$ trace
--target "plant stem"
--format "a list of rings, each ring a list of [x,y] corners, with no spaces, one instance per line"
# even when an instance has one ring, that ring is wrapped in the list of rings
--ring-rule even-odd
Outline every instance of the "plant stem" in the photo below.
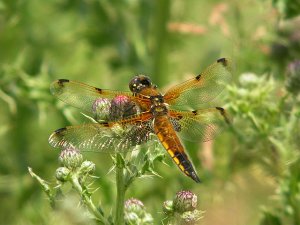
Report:
[[[159,26],[155,26],[154,35],[155,41],[156,45],[154,49],[154,58],[153,73],[152,77],[155,82],[157,85],[161,85],[165,84],[166,79],[166,73],[168,61],[167,53],[168,49],[168,36],[167,25],[170,15],[170,0],[159,0],[161,1],[156,1],[155,8],[155,25],[159,24]]]
[[[81,196],[83,200],[83,201],[88,208],[89,210],[101,224],[108,225],[110,224],[105,218],[98,210],[97,208],[92,201],[90,194],[87,190],[85,186],[84,186],[79,182],[77,174],[73,174],[70,181],[75,189]]]
[[[28,170],[31,176],[37,180],[42,187],[42,188],[48,197],[50,202],[51,207],[54,208],[55,208],[55,198],[53,194],[53,189],[47,184],[48,183],[36,174],[33,172],[32,168],[28,167]]]
[[[115,223],[116,225],[120,224],[124,224],[124,208],[125,194],[126,188],[125,190],[124,173],[124,162],[122,156],[119,154],[117,154],[116,167],[116,181],[117,189],[116,206]]]

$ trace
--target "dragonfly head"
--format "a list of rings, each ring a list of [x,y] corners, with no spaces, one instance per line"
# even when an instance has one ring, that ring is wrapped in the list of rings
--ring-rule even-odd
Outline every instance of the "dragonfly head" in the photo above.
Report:
[[[129,86],[130,90],[134,93],[138,93],[142,91],[145,88],[156,88],[156,85],[154,85],[149,77],[144,75],[137,75],[130,81]]]

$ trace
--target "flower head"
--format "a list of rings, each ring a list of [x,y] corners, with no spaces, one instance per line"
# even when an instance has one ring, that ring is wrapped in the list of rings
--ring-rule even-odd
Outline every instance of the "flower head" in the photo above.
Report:
[[[287,74],[286,73],[287,78],[286,83],[286,87],[288,91],[294,94],[296,94],[300,93],[300,60],[296,60],[288,65]]]
[[[96,164],[90,161],[84,161],[81,165],[79,170],[80,170],[81,173],[86,174],[93,174],[96,168],[95,165]]]
[[[112,119],[119,119],[124,118],[137,113],[140,111],[138,106],[127,96],[123,95],[117,95],[111,102],[110,115]]]
[[[174,212],[174,208],[173,201],[169,200],[168,200],[164,202],[163,205],[163,212],[167,215],[172,215]]]
[[[63,166],[68,168],[69,169],[74,169],[80,166],[83,160],[83,158],[81,154],[77,149],[71,147],[63,150],[62,151],[60,154],[59,159],[60,162]]]
[[[189,225],[193,225],[203,217],[203,211],[195,210],[191,211],[188,211],[183,213],[181,216],[180,224]]]
[[[177,193],[173,203],[174,205],[174,210],[179,213],[184,213],[182,212],[190,211],[194,210],[197,206],[197,196],[190,191],[179,191]]]
[[[141,211],[144,210],[144,205],[140,200],[133,198],[128,199],[125,203],[125,210],[129,212],[134,212],[140,214]]]
[[[110,100],[105,98],[97,98],[94,102],[92,106],[92,109],[94,114],[96,118],[96,120],[106,120],[109,116],[111,104]]]
[[[139,224],[148,225],[153,224],[153,219],[151,215],[152,214],[147,213],[145,209],[144,205],[141,201],[137,199],[131,198],[132,199],[128,199],[125,203],[125,220],[126,224],[134,224],[138,225]]]
[[[64,167],[59,167],[56,171],[55,175],[56,179],[63,182],[67,181],[70,173],[70,170],[68,168]]]

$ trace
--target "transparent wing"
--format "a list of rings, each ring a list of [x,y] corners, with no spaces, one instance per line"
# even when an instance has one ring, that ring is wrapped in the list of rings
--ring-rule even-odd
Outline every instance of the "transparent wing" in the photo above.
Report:
[[[72,81],[64,79],[60,79],[53,82],[50,86],[50,92],[59,99],[66,103],[75,107],[83,110],[91,114],[95,114],[95,103],[100,99],[106,99],[110,101],[118,96],[126,97],[131,101],[138,103],[140,101],[149,101],[138,94],[133,96],[133,93],[124,91],[119,91],[107,90],[94,87],[88,85],[80,82]]]
[[[164,97],[166,103],[170,104],[170,108],[186,110],[199,108],[202,104],[210,101],[214,99],[224,88],[231,78],[232,64],[229,59],[222,58],[210,66],[200,74],[194,78],[193,78],[173,87],[167,91]]]
[[[220,107],[215,107],[217,108],[212,108],[208,109],[191,111],[192,112],[182,111],[178,111],[170,110],[169,114],[174,128],[178,133],[181,138],[191,141],[208,141],[214,138],[222,129],[225,125],[230,123],[230,119],[227,113],[224,109]]]
[[[123,152],[132,150],[134,146],[143,144],[152,139],[154,132],[152,126],[152,119],[142,120],[140,116],[130,119],[118,122],[85,124],[76,126],[70,126],[56,130],[57,131],[53,132],[49,138],[49,143],[54,147],[59,148],[63,148],[74,147],[82,151],[111,152]]]

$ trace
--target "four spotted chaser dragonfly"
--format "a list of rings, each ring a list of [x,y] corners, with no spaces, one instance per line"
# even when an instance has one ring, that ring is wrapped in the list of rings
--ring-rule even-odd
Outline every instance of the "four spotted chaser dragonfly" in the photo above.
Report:
[[[230,79],[232,65],[229,59],[221,58],[197,76],[171,88],[163,95],[146,75],[137,75],[130,81],[129,86],[130,91],[116,91],[97,88],[79,82],[62,79],[57,80],[51,84],[50,90],[53,95],[64,102],[80,109],[92,116],[95,121],[88,124],[69,126],[57,130],[49,137],[49,142],[52,146],[62,148],[72,147],[84,151],[112,152],[116,151],[120,152],[129,150],[150,141],[154,138],[159,141],[182,172],[195,181],[201,182],[179,138],[194,141],[207,141],[213,138],[219,131],[222,123],[229,123],[229,119],[225,110],[221,107],[216,107],[205,109],[198,109],[205,103],[211,102],[223,89]]]

